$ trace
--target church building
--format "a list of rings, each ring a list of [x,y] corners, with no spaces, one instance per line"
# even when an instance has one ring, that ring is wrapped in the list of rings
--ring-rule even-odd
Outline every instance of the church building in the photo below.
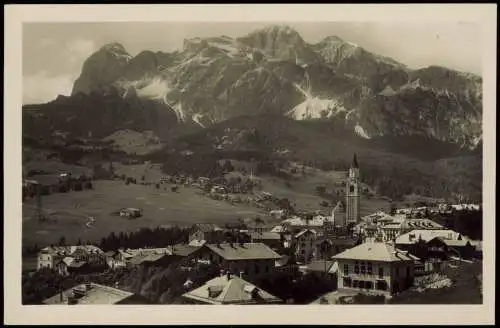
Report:
[[[360,173],[356,154],[354,154],[353,161],[349,169],[348,176],[346,183],[346,216],[345,220],[347,225],[351,224],[355,224],[359,223],[360,219]]]

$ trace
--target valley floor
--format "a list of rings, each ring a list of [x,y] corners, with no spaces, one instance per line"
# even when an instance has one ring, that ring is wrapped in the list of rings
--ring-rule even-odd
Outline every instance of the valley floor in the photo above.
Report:
[[[229,202],[214,200],[201,194],[201,190],[193,188],[180,187],[178,192],[173,192],[163,184],[159,190],[154,186],[147,186],[131,184],[125,185],[123,181],[95,181],[94,190],[86,190],[78,192],[58,193],[42,197],[42,206],[49,219],[41,222],[34,218],[36,203],[36,199],[27,199],[23,205],[23,237],[23,245],[37,244],[40,246],[58,242],[63,235],[68,243],[74,243],[80,238],[82,242],[98,240],[112,232],[118,233],[122,231],[134,231],[144,227],[151,227],[175,225],[184,226],[205,222],[222,224],[229,222],[234,222],[239,218],[253,217],[263,214],[262,210],[243,204],[231,205]],[[135,219],[127,219],[111,214],[125,207],[131,207],[143,209],[143,216]]]

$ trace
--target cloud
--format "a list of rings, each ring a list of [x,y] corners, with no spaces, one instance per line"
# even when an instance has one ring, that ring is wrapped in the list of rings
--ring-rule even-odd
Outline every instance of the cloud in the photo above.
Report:
[[[55,40],[50,38],[43,38],[39,40],[39,44],[41,48],[45,48],[50,47],[54,45],[55,45]]]
[[[35,74],[26,76],[23,77],[23,104],[30,104],[45,103],[54,100],[59,95],[64,95],[69,96],[71,93],[74,79],[75,78],[69,75],[64,75],[52,76],[48,75],[47,71],[41,71]]]
[[[76,64],[82,64],[85,59],[89,57],[92,53],[96,51],[95,43],[91,40],[75,39],[77,40],[72,40],[66,43],[65,51],[71,63]]]
[[[54,100],[59,95],[64,95],[69,96],[74,82],[80,73],[84,62],[97,49],[94,41],[86,39],[73,39],[62,43],[52,38],[49,37],[38,40],[37,46],[34,50],[37,54],[37,60],[25,63],[30,66],[25,68],[26,74],[23,78],[23,104],[43,103]]]

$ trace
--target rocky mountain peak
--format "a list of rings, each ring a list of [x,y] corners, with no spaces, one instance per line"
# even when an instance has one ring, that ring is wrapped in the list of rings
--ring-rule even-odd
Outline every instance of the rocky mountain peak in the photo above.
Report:
[[[86,59],[83,65],[82,71],[79,77],[75,82],[72,91],[72,95],[81,92],[85,94],[89,94],[93,91],[99,92],[105,87],[109,85],[118,78],[123,75],[125,68],[132,56],[126,52],[125,48],[119,43],[114,42],[105,45]]]

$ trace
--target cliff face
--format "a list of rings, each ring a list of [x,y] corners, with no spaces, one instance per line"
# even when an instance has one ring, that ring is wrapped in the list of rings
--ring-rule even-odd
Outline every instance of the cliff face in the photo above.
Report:
[[[185,40],[183,50],[171,53],[144,51],[132,58],[120,44],[114,43],[104,46],[85,61],[81,74],[74,84],[72,95],[85,94],[117,95],[126,100],[137,98],[155,102],[176,116],[178,124],[191,122],[202,127],[240,116],[268,114],[282,115],[298,120],[326,120],[339,123],[366,139],[384,136],[421,136],[454,143],[466,148],[475,148],[482,141],[482,77],[435,66],[416,70],[412,70],[392,59],[371,53],[359,46],[334,36],[326,38],[317,44],[307,44],[296,31],[287,26],[277,25],[264,28],[235,39],[225,36]]]

